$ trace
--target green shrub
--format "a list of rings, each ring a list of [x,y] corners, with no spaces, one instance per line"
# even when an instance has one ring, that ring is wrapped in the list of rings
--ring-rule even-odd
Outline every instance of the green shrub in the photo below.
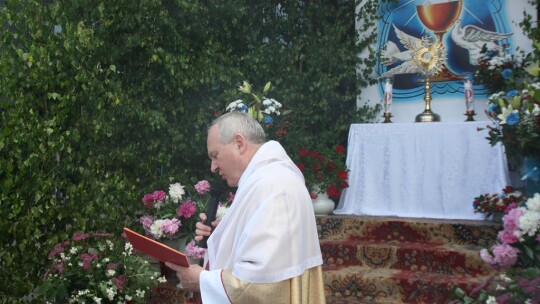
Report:
[[[206,153],[206,125],[237,93],[237,88],[245,79],[260,87],[269,79],[275,85],[275,97],[292,111],[289,132],[283,143],[290,153],[303,146],[346,144],[349,123],[363,121],[373,116],[377,110],[366,107],[356,110],[356,97],[361,85],[365,85],[372,65],[366,58],[359,63],[356,55],[374,36],[359,41],[354,28],[354,1],[281,1],[277,10],[274,1],[215,1],[211,2],[138,0],[97,1],[59,0],[44,4],[36,0],[6,0],[0,10],[0,19],[4,27],[0,34],[0,202],[0,300],[18,299],[31,291],[43,275],[47,252],[55,243],[76,231],[117,232],[124,226],[137,226],[137,211],[143,193],[173,178],[183,180],[208,178],[209,162]],[[365,5],[365,18],[374,18],[374,0]],[[356,78],[356,68],[367,71]]]

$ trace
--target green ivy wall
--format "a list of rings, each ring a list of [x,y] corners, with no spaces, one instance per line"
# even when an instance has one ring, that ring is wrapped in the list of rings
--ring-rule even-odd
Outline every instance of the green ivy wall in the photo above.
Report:
[[[63,0],[52,1],[6,0],[0,8],[0,19],[3,26],[0,39],[0,302],[16,301],[31,291],[42,277],[48,251],[56,243],[76,231],[94,231],[118,233],[124,225],[135,226],[142,194],[168,184],[171,178],[182,181],[195,181],[209,176],[209,163],[206,153],[206,126],[226,104],[239,96],[237,89],[244,79],[261,88],[268,81],[272,81],[274,88],[270,95],[292,111],[288,133],[282,143],[292,155],[300,148],[346,144],[349,124],[374,118],[378,110],[366,106],[356,109],[356,97],[371,71],[374,58],[359,58],[355,55],[368,46],[376,33],[360,38],[355,34],[355,1],[241,1],[125,0],[103,1]],[[369,27],[374,21],[375,1],[368,1],[359,13]]]

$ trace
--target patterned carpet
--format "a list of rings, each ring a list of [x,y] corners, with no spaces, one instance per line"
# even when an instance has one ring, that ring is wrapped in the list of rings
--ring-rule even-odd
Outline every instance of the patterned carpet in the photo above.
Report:
[[[493,245],[501,225],[487,221],[417,219],[390,217],[364,217],[331,215],[317,217],[317,225],[324,261],[325,289],[328,303],[335,304],[362,303],[427,303],[431,304],[446,303],[451,300],[453,285],[470,290],[494,274],[493,270],[485,265],[479,257],[479,249]],[[176,288],[176,278],[168,274],[169,282],[153,290],[148,296],[148,303],[188,303],[188,294]]]
[[[328,303],[446,303],[451,299],[453,285],[467,289],[473,288],[494,272],[481,261],[478,250],[494,243],[500,226],[491,222],[419,219],[411,219],[391,217],[362,217],[328,216],[317,218],[318,229],[324,261],[325,287]]]

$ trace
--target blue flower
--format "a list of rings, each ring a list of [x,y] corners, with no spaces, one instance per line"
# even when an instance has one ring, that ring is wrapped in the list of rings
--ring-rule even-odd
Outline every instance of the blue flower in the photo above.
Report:
[[[519,114],[515,112],[513,112],[509,114],[508,115],[506,118],[506,123],[510,126],[517,125],[519,122],[519,118],[520,120]]]
[[[519,93],[518,90],[512,90],[506,93],[506,98],[511,98],[515,96]]]
[[[248,111],[248,107],[246,105],[242,105],[240,109],[239,107],[239,111],[243,113],[247,112]]]
[[[488,110],[489,113],[493,113],[497,111],[499,107],[499,106],[500,105],[493,103],[489,105]]]
[[[265,122],[263,123],[269,124],[273,123],[273,118],[269,116],[265,116],[263,121]]]
[[[512,72],[513,73],[511,69],[507,68],[507,69],[502,70],[501,74],[504,79],[508,79],[512,76]]]

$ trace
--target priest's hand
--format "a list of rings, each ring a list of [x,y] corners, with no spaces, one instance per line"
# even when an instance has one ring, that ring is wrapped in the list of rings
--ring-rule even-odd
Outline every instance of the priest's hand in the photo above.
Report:
[[[193,264],[188,267],[179,266],[168,262],[166,262],[165,265],[175,271],[180,282],[184,290],[194,292],[200,292],[199,279],[200,273],[204,270],[200,265]]]
[[[210,236],[212,229],[211,227],[204,224],[204,221],[206,221],[207,217],[205,213],[200,213],[199,216],[201,220],[201,222],[197,222],[196,224],[195,237],[195,241],[199,242],[205,237],[206,237]],[[211,223],[212,227],[215,228],[221,220],[215,220],[215,221]]]

